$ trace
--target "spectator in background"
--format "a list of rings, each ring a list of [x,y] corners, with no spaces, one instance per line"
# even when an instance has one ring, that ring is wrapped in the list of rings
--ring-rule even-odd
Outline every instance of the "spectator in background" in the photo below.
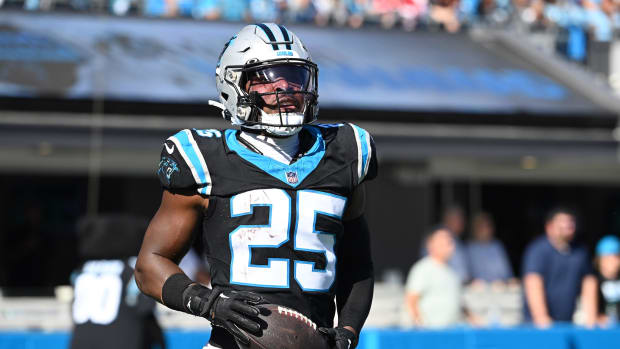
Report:
[[[511,0],[509,6],[510,6],[513,18],[516,19],[515,24],[523,24],[529,26],[533,26],[536,21],[540,19],[542,15],[542,11],[538,11],[532,7],[532,1],[528,0]],[[468,3],[473,2],[477,0],[464,0]]]
[[[141,7],[142,11],[145,16],[154,17],[173,17],[179,15],[179,5],[177,0],[144,0]]]
[[[220,3],[220,8],[221,12],[220,15],[220,19],[228,21],[239,21],[248,20],[248,0],[225,0]]]
[[[602,326],[616,326],[620,312],[620,239],[613,235],[609,235],[602,238],[598,243],[596,247],[596,257],[595,264],[597,269],[598,287],[598,323]]]
[[[347,3],[354,0],[312,0],[316,10],[316,15],[314,19],[315,24],[321,26],[331,25],[338,26],[344,26],[349,24],[350,14]]]
[[[395,24],[397,19],[396,14],[397,9],[400,5],[400,0],[372,0],[372,7],[373,13],[377,16],[382,27],[386,29],[392,28]]]
[[[221,12],[220,5],[221,7],[220,0],[195,0],[193,4],[192,13],[192,17],[197,19],[216,20],[220,18]]]
[[[312,0],[315,10],[316,8],[315,24],[319,26],[325,26],[329,24],[337,10],[336,10],[340,3],[336,0]]]
[[[620,14],[619,9],[620,2],[617,0],[601,0],[601,8],[604,13],[608,16],[611,22],[613,29],[617,29],[620,22]]]
[[[275,3],[277,12],[277,22],[282,22],[285,18],[286,20],[286,15],[289,11],[289,2],[286,0],[271,0]]]
[[[431,0],[431,6],[429,14],[431,24],[435,25],[450,33],[454,33],[460,31],[461,24],[458,15],[459,0]]]
[[[136,259],[148,220],[120,214],[111,214],[81,218],[77,223],[78,250],[82,263],[73,277],[74,289],[74,299],[72,307],[72,316],[74,327],[70,343],[70,349],[93,349],[104,348],[127,349],[165,349],[165,343],[162,331],[154,315],[155,301],[140,292],[136,284],[133,274]]]
[[[398,9],[398,13],[400,17],[403,29],[407,31],[411,31],[415,29],[419,21],[422,17],[426,15],[428,8],[428,0],[402,0]]]
[[[165,0],[165,8],[166,8],[164,16],[167,17],[176,17],[179,13],[179,7],[178,0]]]
[[[605,0],[581,0],[581,5],[585,11],[586,26],[591,28],[593,37],[596,41],[610,41],[613,35],[612,20],[605,11],[609,7]]]
[[[473,239],[469,241],[466,247],[472,279],[474,284],[499,283],[507,282],[513,277],[513,272],[503,244],[498,240],[494,238],[495,226],[491,217],[488,213],[484,212],[476,215],[473,220]]]
[[[254,21],[259,22],[279,22],[279,14],[280,14],[277,1],[272,0],[249,0],[249,8],[250,16]]]
[[[343,2],[346,7],[346,11],[348,15],[347,23],[349,27],[357,29],[361,27],[364,23],[366,14],[368,12],[369,2],[368,0],[343,0]]]
[[[471,25],[477,25],[484,24],[490,26],[496,26],[506,22],[510,19],[511,4],[511,0],[460,0],[459,9],[461,20]]]
[[[110,5],[109,9],[111,13],[117,16],[123,16],[127,15],[130,10],[131,10],[132,6],[135,6],[135,1],[133,0],[111,0],[109,1]]]
[[[456,249],[452,233],[443,227],[432,229],[425,241],[428,255],[414,264],[408,275],[406,283],[406,307],[415,325],[421,327],[440,328],[453,326],[462,322],[463,312],[461,297],[462,288],[459,275],[447,264]],[[470,319],[475,322],[474,318]]]
[[[571,211],[563,208],[558,208],[551,211],[547,216],[545,222],[546,235],[533,240],[526,249],[523,259],[523,277],[525,296],[525,320],[531,320],[537,327],[548,327],[554,322],[571,322],[575,310],[577,297],[581,294],[581,301],[584,311],[586,325],[590,326],[594,325],[596,316],[596,293],[597,283],[590,267],[590,260],[586,249],[573,243],[576,230],[575,216]]]
[[[287,3],[288,12],[287,19],[288,21],[302,23],[311,23],[314,19],[316,15],[316,10],[312,1],[310,0],[288,0]]]
[[[471,277],[468,261],[467,252],[464,245],[461,240],[461,238],[465,229],[466,223],[465,215],[463,209],[457,205],[449,205],[444,211],[442,217],[442,224],[446,229],[452,233],[454,239],[455,249],[449,262],[449,264],[457,273],[462,283],[470,282]]]

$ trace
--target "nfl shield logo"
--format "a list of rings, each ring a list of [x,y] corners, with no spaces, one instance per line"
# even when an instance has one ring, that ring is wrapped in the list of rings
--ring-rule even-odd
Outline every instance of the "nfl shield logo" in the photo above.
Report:
[[[298,177],[297,172],[293,171],[288,171],[287,173],[286,171],[286,176],[288,183],[292,184],[296,184],[298,181]]]

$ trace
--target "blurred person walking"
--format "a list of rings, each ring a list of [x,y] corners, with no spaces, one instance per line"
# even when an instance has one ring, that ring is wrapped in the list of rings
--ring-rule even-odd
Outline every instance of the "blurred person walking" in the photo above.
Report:
[[[155,317],[155,301],[139,291],[133,275],[136,259],[148,220],[120,214],[110,214],[97,216],[85,217],[79,220],[77,225],[78,243],[78,252],[83,262],[72,278],[74,285],[74,300],[72,306],[72,317],[74,326],[69,349],[165,349],[163,333]]]
[[[473,239],[467,243],[466,248],[472,279],[474,284],[501,283],[512,281],[514,275],[506,252],[503,243],[494,237],[495,227],[492,217],[487,212],[483,212],[476,215],[473,220]]]
[[[605,327],[616,326],[620,312],[620,239],[612,235],[607,235],[597,243],[595,265],[597,270],[598,288],[598,324]]]
[[[587,326],[593,326],[596,318],[596,292],[597,284],[596,279],[592,273],[588,251],[582,246],[578,245],[573,242],[576,230],[575,216],[570,210],[563,208],[556,208],[547,215],[545,222],[545,235],[533,240],[526,249],[523,259],[523,279],[525,295],[524,299],[525,303],[524,311],[525,319],[532,322],[539,327],[549,327],[555,322],[571,322],[576,306],[577,297],[581,294],[581,302],[585,315],[585,322]]]
[[[447,264],[455,250],[455,243],[452,233],[445,228],[439,227],[432,230],[426,239],[426,247],[429,254],[413,265],[408,275],[406,285],[406,306],[415,326],[434,328],[443,328],[457,325],[463,321],[463,311],[461,298],[462,292],[461,284],[458,274]],[[477,323],[475,318],[469,317],[470,322]]]

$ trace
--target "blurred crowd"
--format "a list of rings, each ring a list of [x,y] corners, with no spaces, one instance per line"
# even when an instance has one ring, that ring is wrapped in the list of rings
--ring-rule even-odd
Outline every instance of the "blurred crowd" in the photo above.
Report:
[[[312,23],[319,26],[332,25],[360,28],[365,25],[376,25],[386,28],[400,27],[409,30],[423,29],[456,32],[465,27],[480,26],[503,27],[517,26],[532,29],[564,30],[571,40],[579,40],[587,33],[600,41],[609,41],[620,24],[619,0],[0,0],[0,6],[36,10],[46,10],[61,9],[77,11],[105,11],[117,16],[140,15],[151,17],[184,17],[205,20],[294,23]]]
[[[493,315],[475,310],[475,302],[466,302],[466,291],[484,297],[481,303],[493,303],[488,294],[521,293],[522,305],[518,308],[522,315],[513,324],[522,322],[545,328],[557,323],[576,323],[590,327],[615,327],[620,309],[620,238],[609,234],[598,241],[593,259],[587,249],[575,241],[576,224],[575,213],[565,208],[557,208],[550,211],[545,218],[544,233],[529,243],[521,258],[521,278],[516,278],[504,246],[494,235],[495,227],[492,217],[487,213],[479,213],[472,220],[472,236],[467,242],[461,239],[466,226],[465,216],[461,207],[453,206],[445,211],[441,224],[431,229],[424,240],[421,257],[410,269],[405,286],[406,292],[405,305],[413,325],[420,327],[441,328],[468,324],[474,326],[488,326]],[[509,300],[514,308],[514,298]],[[495,292],[485,293],[489,288]]]

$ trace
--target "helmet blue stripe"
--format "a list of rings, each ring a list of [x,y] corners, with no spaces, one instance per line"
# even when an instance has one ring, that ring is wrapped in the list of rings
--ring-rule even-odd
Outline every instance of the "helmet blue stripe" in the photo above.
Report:
[[[277,42],[273,33],[269,27],[263,23],[258,23],[260,24],[255,24],[263,30],[272,44],[272,48],[275,50],[279,50],[279,45],[273,43],[276,42]]]
[[[282,25],[278,25],[282,33],[285,42],[286,40],[286,42],[290,41],[287,29],[283,26]],[[291,46],[290,44],[286,44],[286,48],[287,50],[291,50]]]

